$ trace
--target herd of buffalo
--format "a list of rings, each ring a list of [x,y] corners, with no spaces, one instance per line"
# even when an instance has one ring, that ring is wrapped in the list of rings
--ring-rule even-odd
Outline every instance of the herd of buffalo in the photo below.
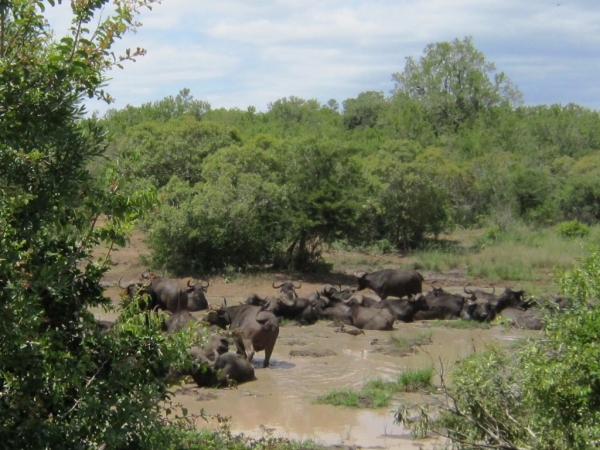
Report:
[[[263,366],[267,368],[279,333],[279,318],[296,320],[304,324],[312,324],[321,319],[329,320],[361,330],[392,330],[395,321],[408,322],[427,320],[445,320],[458,319],[485,322],[502,315],[509,323],[521,328],[542,329],[543,315],[532,300],[525,299],[524,291],[514,291],[508,288],[498,295],[480,290],[471,290],[464,286],[464,295],[453,294],[436,287],[422,295],[423,277],[417,271],[385,269],[359,276],[357,288],[327,285],[305,297],[299,297],[296,292],[301,286],[289,281],[272,285],[278,291],[272,296],[263,297],[252,293],[243,304],[227,306],[225,299],[222,306],[210,307],[206,298],[209,282],[188,283],[184,289],[177,280],[146,273],[138,280],[124,284],[119,279],[119,285],[125,297],[132,298],[137,295],[144,299],[143,307],[148,310],[162,310],[169,314],[163,325],[164,332],[174,332],[197,320],[189,312],[208,310],[202,320],[211,325],[211,336],[206,346],[191,348],[190,352],[199,362],[189,374],[199,386],[226,386],[232,382],[239,383],[254,379],[254,369],[251,363],[255,352],[265,351]],[[380,298],[369,297],[360,293],[367,288]],[[566,299],[557,299],[556,310],[564,308]],[[233,340],[237,353],[229,353],[229,339]]]

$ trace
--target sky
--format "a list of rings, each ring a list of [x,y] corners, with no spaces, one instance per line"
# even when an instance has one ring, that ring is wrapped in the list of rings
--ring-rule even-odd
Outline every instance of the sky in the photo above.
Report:
[[[259,111],[266,111],[270,102],[290,96],[317,100],[324,104],[332,98],[340,103],[365,91],[380,91],[388,96],[394,85],[391,74],[403,71],[407,57],[419,58],[428,44],[471,36],[476,47],[521,89],[526,105],[576,103],[586,107],[600,110],[600,3],[596,0],[202,0],[164,0],[150,11],[145,11],[137,18],[144,24],[137,32],[125,35],[115,48],[122,53],[125,48],[145,47],[147,55],[107,74],[111,79],[106,89],[117,101],[109,106],[99,101],[86,101],[87,109],[103,114],[107,108],[122,108],[129,104],[135,106],[176,95],[182,88],[189,88],[195,99],[208,101],[212,108],[247,108],[252,105]],[[69,23],[69,0],[64,5],[47,9],[47,17],[59,36],[65,34]]]

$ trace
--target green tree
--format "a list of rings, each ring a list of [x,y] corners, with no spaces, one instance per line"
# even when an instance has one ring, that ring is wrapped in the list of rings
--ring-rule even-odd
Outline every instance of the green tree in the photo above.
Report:
[[[265,150],[251,146],[225,148],[208,157],[204,165],[206,179],[192,187],[175,177],[158,193],[163,201],[158,213],[150,218],[148,239],[152,254],[152,265],[180,274],[190,274],[205,273],[230,267],[244,269],[252,265],[271,263],[283,239],[282,223],[285,203],[282,188],[268,179],[275,164]]]
[[[120,193],[118,177],[112,178],[102,189],[86,169],[91,159],[102,154],[106,145],[103,131],[94,120],[84,120],[83,97],[111,98],[102,88],[107,70],[144,52],[127,52],[125,57],[114,59],[110,49],[116,39],[137,26],[134,19],[140,8],[152,6],[153,0],[124,1],[110,14],[103,9],[108,0],[72,3],[73,19],[69,34],[56,41],[43,16],[44,1],[15,0],[0,3],[0,280],[0,440],[5,448],[35,449],[64,448],[151,448],[163,422],[159,402],[168,399],[167,375],[170,364],[183,360],[183,340],[159,336],[159,319],[148,321],[141,315],[126,314],[112,332],[102,334],[88,307],[110,305],[110,299],[104,297],[99,281],[107,269],[108,259],[96,261],[91,252],[103,240],[110,247],[125,244],[125,229],[155,201],[151,191],[128,197]]]
[[[361,203],[364,183],[357,163],[352,157],[352,153],[338,142],[313,139],[293,140],[272,149],[277,155],[278,168],[273,175],[277,182],[285,191],[286,204],[281,219],[285,224],[287,243],[283,264],[297,269],[302,269],[319,258],[322,246],[353,233],[356,223],[358,207]]]
[[[351,98],[343,101],[343,117],[344,125],[349,129],[375,127],[380,115],[386,106],[386,100],[382,92],[368,91],[359,94],[356,99]]]
[[[190,115],[199,120],[211,109],[210,103],[204,101],[195,99],[188,88],[184,88],[175,97],[168,96],[161,100],[154,102],[145,103],[138,107],[128,105],[121,110],[109,109],[103,117],[103,122],[108,129],[113,133],[117,134],[122,134],[126,128],[145,122],[154,121],[166,121],[186,115]]]
[[[367,230],[361,235],[361,239],[371,240],[386,239],[394,247],[407,249],[419,244],[429,235],[434,237],[452,227],[450,184],[446,182],[446,178],[436,165],[423,159],[422,152],[416,145],[409,142],[388,142],[382,149],[364,159],[363,164],[365,176],[369,183],[367,201],[362,210],[361,222]]]
[[[127,128],[122,137],[116,142],[119,156],[119,170],[137,179],[150,181],[153,186],[159,188],[165,185],[170,179],[174,175],[193,184],[199,181],[202,176],[202,162],[206,156],[211,154],[222,148],[240,143],[240,138],[236,130],[211,121],[198,121],[194,116],[185,115],[164,122],[152,121],[143,123]]]
[[[475,48],[471,37],[467,37],[462,40],[456,39],[451,42],[442,42],[428,45],[419,61],[408,56],[404,71],[393,74],[393,79],[396,83],[394,90],[396,94],[402,93],[422,101],[430,116],[431,121],[437,133],[441,134],[447,131],[457,131],[460,125],[473,122],[479,113],[504,102],[516,105],[520,103],[522,95],[503,72],[497,72],[494,64],[487,61],[483,53]]]

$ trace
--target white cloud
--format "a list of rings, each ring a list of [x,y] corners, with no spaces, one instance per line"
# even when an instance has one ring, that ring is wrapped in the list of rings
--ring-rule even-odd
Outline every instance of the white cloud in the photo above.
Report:
[[[596,83],[600,38],[600,8],[585,0],[391,0],[232,0],[225,2],[202,0],[168,0],[139,16],[144,25],[137,34],[125,36],[118,49],[141,46],[147,48],[149,54],[114,75],[108,89],[118,100],[116,107],[158,100],[165,95],[175,95],[182,87],[189,87],[196,98],[208,100],[215,107],[237,107],[244,109],[251,104],[264,111],[269,102],[291,95],[327,101],[330,97],[341,101],[367,90],[381,90],[387,93],[392,87],[391,74],[403,69],[406,56],[419,57],[428,43],[473,36],[475,45],[524,91],[526,102],[563,103],[574,102],[600,109],[600,100]]]

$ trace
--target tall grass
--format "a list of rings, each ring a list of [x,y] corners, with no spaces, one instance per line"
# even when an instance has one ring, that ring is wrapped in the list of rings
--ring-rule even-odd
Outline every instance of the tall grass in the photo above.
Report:
[[[335,389],[319,396],[315,399],[315,403],[322,404],[330,404],[336,406],[371,408],[377,408],[387,406],[392,398],[397,394],[401,392],[414,392],[420,389],[428,389],[432,386],[433,369],[427,367],[426,369],[408,370],[398,375],[396,379],[391,381],[376,379],[368,381],[360,390],[348,389]]]
[[[565,239],[555,229],[531,230],[524,226],[515,226],[509,230],[503,231],[493,228],[469,236],[463,232],[460,237],[462,245],[431,247],[424,250],[416,251],[413,255],[415,268],[440,272],[458,269],[470,276],[484,278],[494,281],[526,281],[547,280],[554,267],[566,268],[577,258],[584,257],[586,253],[585,246],[591,243],[600,243],[600,226],[592,227],[589,237]]]

